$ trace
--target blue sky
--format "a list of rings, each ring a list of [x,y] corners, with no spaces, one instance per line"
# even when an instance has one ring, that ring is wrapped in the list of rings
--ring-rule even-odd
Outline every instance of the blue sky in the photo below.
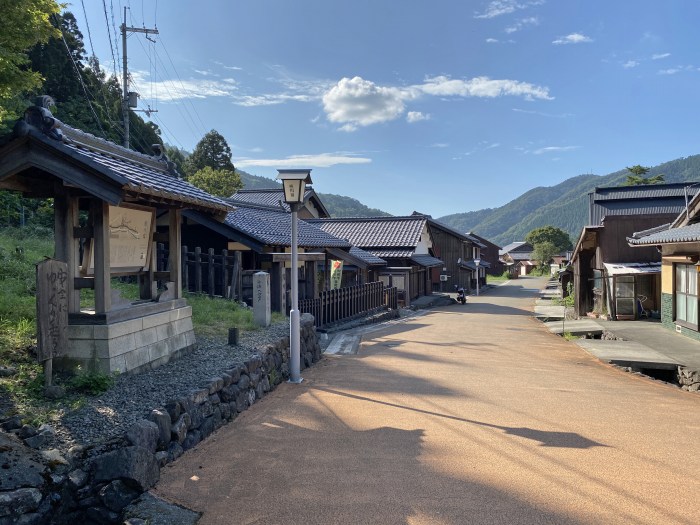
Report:
[[[121,39],[114,34],[128,5],[128,26],[159,28],[154,44],[138,33],[129,36],[129,63],[134,89],[141,94],[140,107],[159,110],[152,118],[161,128],[166,142],[191,151],[206,132],[215,128],[231,145],[235,166],[253,174],[275,178],[277,168],[311,168],[316,191],[345,195],[398,216],[417,210],[435,217],[502,205],[535,186],[550,186],[585,172],[602,175],[636,164],[651,166],[676,158],[697,154],[700,68],[697,39],[700,2],[633,0],[432,0],[355,0],[348,2],[325,0],[85,0],[69,5],[85,38],[86,50],[93,49],[107,71],[115,71],[112,56],[121,56]],[[110,49],[106,14],[113,43]]]

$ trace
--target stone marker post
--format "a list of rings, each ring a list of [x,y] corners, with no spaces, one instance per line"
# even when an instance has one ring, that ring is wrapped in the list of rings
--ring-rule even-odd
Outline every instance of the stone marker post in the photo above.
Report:
[[[253,308],[254,322],[261,326],[266,327],[271,324],[271,310],[270,287],[270,274],[265,272],[258,272],[253,275]]]

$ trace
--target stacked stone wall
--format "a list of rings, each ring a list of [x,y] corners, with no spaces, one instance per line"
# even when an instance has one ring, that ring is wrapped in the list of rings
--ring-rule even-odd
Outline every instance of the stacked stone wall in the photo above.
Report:
[[[65,456],[56,451],[37,451],[29,447],[22,435],[21,418],[16,416],[2,423],[5,432],[0,432],[0,525],[34,525],[48,523],[62,525],[121,524],[123,508],[157,483],[160,469],[208,437],[216,430],[236,417],[289,377],[289,338],[285,337],[276,343],[265,346],[242,365],[227,368],[204,384],[194,385],[190,393],[151,410],[149,417],[138,422],[123,436],[100,446],[74,447]],[[308,367],[321,358],[321,351],[312,316],[304,313],[301,317],[301,369]],[[34,432],[33,437],[43,434]]]

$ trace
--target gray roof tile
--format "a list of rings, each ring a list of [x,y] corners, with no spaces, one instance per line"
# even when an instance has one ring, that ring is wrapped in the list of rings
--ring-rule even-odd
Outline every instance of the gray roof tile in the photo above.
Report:
[[[386,257],[377,252],[383,250],[390,252],[397,248],[403,248],[410,249],[410,254],[412,254],[419,241],[427,219],[423,216],[413,216],[409,217],[354,218],[338,219],[320,219],[308,221],[312,224],[316,225],[334,236],[348,240],[354,245],[371,252],[380,257]],[[386,255],[391,258],[395,255]]]
[[[627,239],[628,243],[633,246],[656,245],[689,242],[700,242],[700,223],[660,231],[648,235],[637,238],[633,237]]]

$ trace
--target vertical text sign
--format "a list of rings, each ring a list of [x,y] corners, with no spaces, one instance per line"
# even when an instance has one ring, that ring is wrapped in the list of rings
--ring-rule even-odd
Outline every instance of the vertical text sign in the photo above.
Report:
[[[37,317],[38,361],[40,362],[63,355],[67,348],[68,305],[67,296],[68,278],[67,263],[51,259],[47,259],[37,264],[36,268],[37,296]]]

